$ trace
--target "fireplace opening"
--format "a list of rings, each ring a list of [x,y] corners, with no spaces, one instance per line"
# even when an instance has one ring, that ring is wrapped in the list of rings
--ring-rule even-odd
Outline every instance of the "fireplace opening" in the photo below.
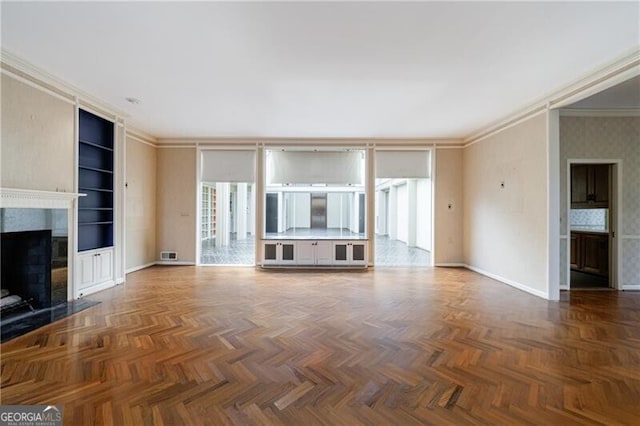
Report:
[[[4,317],[7,312],[11,312],[24,308],[32,310],[51,308],[52,304],[52,230],[39,230],[37,231],[10,232],[1,234],[1,274],[3,294],[2,301],[2,313]]]

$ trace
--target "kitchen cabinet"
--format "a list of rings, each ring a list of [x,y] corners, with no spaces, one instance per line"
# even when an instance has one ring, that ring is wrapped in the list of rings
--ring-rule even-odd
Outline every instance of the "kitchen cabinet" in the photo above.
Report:
[[[603,276],[608,276],[609,270],[609,235],[605,233],[598,233],[580,232],[572,231],[570,241],[570,265],[572,270],[590,273]]]
[[[606,164],[573,164],[571,167],[571,208],[606,208],[609,204],[609,174],[610,167]]]

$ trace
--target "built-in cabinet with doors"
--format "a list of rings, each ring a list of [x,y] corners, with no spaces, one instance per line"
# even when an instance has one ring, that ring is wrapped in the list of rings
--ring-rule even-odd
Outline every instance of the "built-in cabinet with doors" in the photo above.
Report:
[[[77,217],[78,257],[76,280],[76,297],[98,290],[101,285],[114,282],[114,223],[115,213],[114,209],[115,193],[114,179],[115,163],[115,148],[114,123],[80,108],[78,126],[79,133],[78,148],[78,191],[81,195],[79,199]]]
[[[301,240],[266,241],[262,244],[264,257],[262,262],[264,266],[325,266],[358,267],[367,266],[367,241],[307,240]]]
[[[610,167],[606,164],[571,164],[571,208],[606,208],[609,203],[609,173]]]

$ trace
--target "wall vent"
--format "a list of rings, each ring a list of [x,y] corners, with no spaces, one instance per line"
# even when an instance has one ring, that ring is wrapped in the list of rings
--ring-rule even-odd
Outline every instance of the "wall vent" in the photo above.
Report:
[[[177,252],[175,251],[161,251],[160,254],[160,260],[163,261],[174,261],[178,260]]]

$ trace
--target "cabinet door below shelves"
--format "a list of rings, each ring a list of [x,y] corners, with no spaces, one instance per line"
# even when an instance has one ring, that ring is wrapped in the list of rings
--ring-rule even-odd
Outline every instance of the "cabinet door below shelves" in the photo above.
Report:
[[[82,255],[78,257],[78,288],[82,289],[88,287],[92,285],[94,281],[94,257],[91,253],[87,255]]]
[[[95,285],[104,283],[113,279],[113,249],[108,249],[84,253],[78,256],[78,289],[85,289]]]
[[[112,279],[113,262],[112,251],[110,250],[104,250],[97,254],[96,259],[95,275],[95,279],[96,283],[104,282]]]

